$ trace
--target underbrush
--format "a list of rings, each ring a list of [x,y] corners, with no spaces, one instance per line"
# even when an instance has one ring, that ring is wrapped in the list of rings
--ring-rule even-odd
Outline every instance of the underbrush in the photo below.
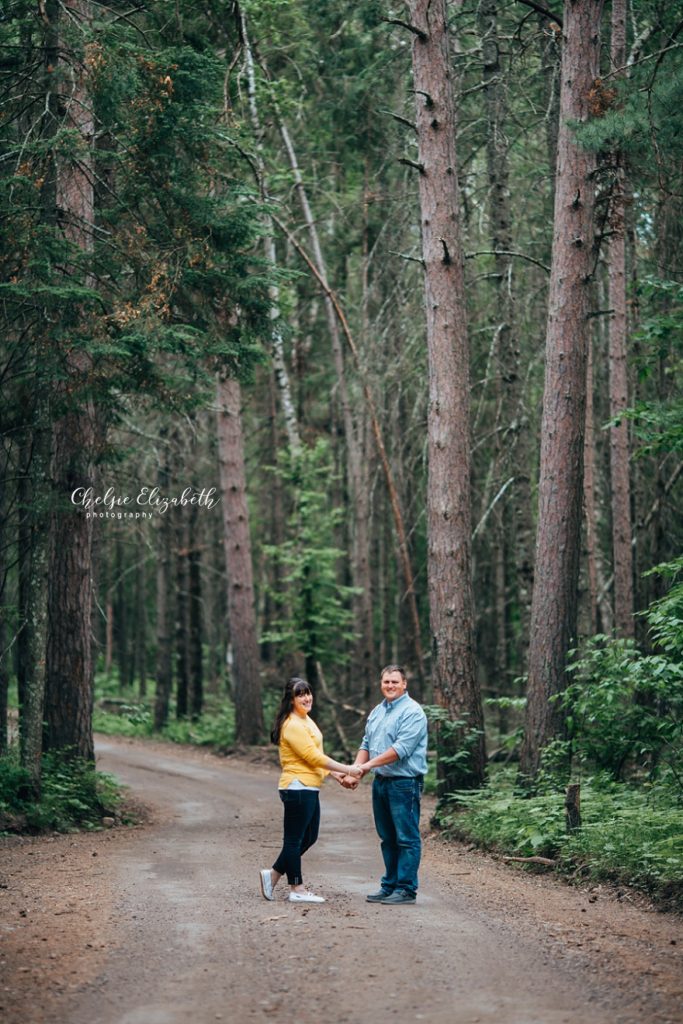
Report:
[[[438,821],[448,836],[474,842],[485,849],[520,857],[540,856],[553,860],[556,871],[571,880],[603,880],[631,886],[647,893],[656,901],[674,908],[683,908],[683,809],[673,793],[665,787],[635,787],[611,781],[599,776],[584,780],[581,785],[581,828],[571,832],[566,831],[563,791],[555,790],[528,796],[516,790],[513,770],[498,771],[487,788],[474,792],[453,794],[457,803],[439,810]]]
[[[17,752],[14,748],[0,759],[0,832],[38,833],[48,831],[68,832],[102,828],[102,817],[118,817],[122,798],[120,787],[112,776],[95,770],[93,766],[79,759],[69,760],[57,754],[47,754],[42,757],[41,791],[40,799],[35,801],[27,771],[20,766]]]
[[[96,682],[96,697],[93,715],[93,730],[107,735],[117,735],[131,737],[154,737],[176,743],[228,749],[234,742],[234,706],[228,698],[220,698],[210,695],[206,697],[203,713],[195,720],[188,718],[176,718],[174,702],[170,704],[168,722],[161,731],[155,731],[153,701],[141,700],[137,693],[122,691],[99,678]]]

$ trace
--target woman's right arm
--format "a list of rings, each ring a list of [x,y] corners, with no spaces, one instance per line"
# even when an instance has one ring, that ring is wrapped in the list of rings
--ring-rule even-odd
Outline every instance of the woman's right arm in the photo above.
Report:
[[[362,776],[362,770],[354,766],[342,764],[321,752],[304,726],[295,720],[290,718],[283,727],[286,731],[286,738],[288,743],[297,756],[311,766],[339,772],[346,774],[352,774],[358,777]]]

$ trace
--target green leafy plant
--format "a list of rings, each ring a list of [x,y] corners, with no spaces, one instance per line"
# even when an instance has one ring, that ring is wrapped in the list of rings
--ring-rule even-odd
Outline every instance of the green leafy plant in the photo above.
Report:
[[[42,760],[42,776],[40,800],[36,802],[32,799],[28,773],[19,765],[17,748],[12,748],[8,754],[0,758],[0,829],[7,831],[67,831],[100,828],[102,816],[114,816],[118,811],[122,797],[120,785],[112,776],[95,770],[94,765],[85,762],[81,759],[68,757],[68,752],[45,753]]]
[[[486,849],[520,857],[542,856],[553,860],[557,871],[571,880],[601,879],[630,885],[646,891],[656,899],[677,907],[683,906],[683,811],[668,787],[635,787],[615,782],[604,774],[583,779],[581,790],[582,828],[571,832],[566,831],[563,793],[558,791],[529,796],[517,790],[515,769],[505,768],[494,772],[487,787],[478,791],[463,791],[452,794],[450,807],[442,807],[437,819],[448,836],[474,842]]]
[[[590,639],[579,654],[575,651],[568,669],[574,680],[559,699],[567,711],[567,726],[574,756],[584,763],[606,771],[615,779],[624,779],[646,769],[652,778],[665,777],[683,797],[683,582],[677,582],[683,559],[652,570],[667,574],[675,581],[666,596],[653,603],[645,615],[657,653],[643,654],[632,641],[600,635]]]

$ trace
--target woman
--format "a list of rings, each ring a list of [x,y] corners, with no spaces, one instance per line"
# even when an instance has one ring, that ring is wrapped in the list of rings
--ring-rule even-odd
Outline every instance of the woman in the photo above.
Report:
[[[340,782],[345,775],[350,773],[360,777],[362,769],[338,763],[324,754],[322,733],[308,715],[314,702],[311,690],[306,680],[294,677],[286,685],[271,735],[272,741],[278,744],[282,771],[279,782],[279,794],[284,806],[284,837],[282,849],[272,868],[260,870],[261,892],[268,901],[274,899],[273,890],[284,873],[291,888],[288,900],[295,903],[323,903],[325,899],[307,891],[303,884],[301,869],[301,856],[317,841],[320,818],[319,791],[325,776],[330,773]]]

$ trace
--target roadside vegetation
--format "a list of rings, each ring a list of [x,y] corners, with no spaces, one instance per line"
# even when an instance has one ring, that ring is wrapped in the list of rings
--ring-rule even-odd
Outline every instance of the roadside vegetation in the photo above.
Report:
[[[60,753],[43,754],[41,770],[41,790],[37,798],[31,783],[31,776],[19,763],[18,750],[14,748],[0,759],[0,833],[18,833],[33,834],[50,831],[65,832],[96,830],[124,821],[126,817],[122,810],[123,792],[117,780],[108,774],[94,770],[92,766],[79,759],[68,758]]]
[[[683,907],[683,579],[683,558],[657,568],[673,584],[665,597],[653,603],[644,616],[649,626],[647,651],[638,647],[634,641],[595,635],[570,656],[571,683],[559,699],[566,713],[567,735],[545,747],[542,768],[532,787],[511,763],[494,765],[485,789],[453,793],[443,802],[437,819],[447,834],[512,857],[536,859],[528,862],[536,868],[542,858],[569,880],[606,880],[634,887],[671,906]],[[580,784],[581,827],[568,830],[564,802],[565,788],[569,783]],[[511,761],[520,737],[514,730],[506,738]],[[507,701],[505,710],[514,716],[522,702]]]

